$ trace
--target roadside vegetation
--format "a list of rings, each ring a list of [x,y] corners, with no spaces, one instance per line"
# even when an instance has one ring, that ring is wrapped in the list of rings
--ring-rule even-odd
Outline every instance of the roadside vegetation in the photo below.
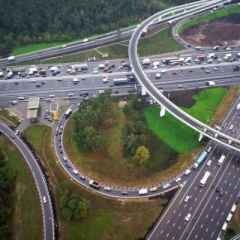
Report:
[[[225,17],[235,14],[239,14],[240,12],[240,5],[238,5],[234,4],[236,5],[231,5],[227,7],[217,10],[211,13],[205,14],[200,16],[194,17],[191,19],[183,23],[178,29],[179,34],[181,34],[186,30],[190,28],[197,27],[200,25],[212,22]]]
[[[18,55],[25,54],[41,50],[48,48],[59,46],[60,46],[66,42],[53,42],[49,43],[47,42],[45,43],[37,43],[29,44],[24,46],[20,46],[13,49],[12,54],[13,55]]]
[[[119,43],[91,50],[82,52],[81,53],[62,56],[47,60],[44,60],[44,63],[55,63],[68,62],[85,61],[94,57],[98,60],[108,59],[123,58],[128,58],[128,41]],[[140,56],[144,56],[153,55],[170,52],[181,50],[184,48],[174,40],[172,36],[170,28],[166,28],[155,34],[140,41],[139,48],[139,52]]]
[[[198,134],[190,128],[186,126],[167,113],[163,118],[159,117],[159,107],[155,105],[147,105],[143,99],[133,96],[128,98],[123,107],[118,106],[123,103],[107,95],[100,95],[98,98],[89,100],[82,104],[77,113],[75,113],[66,126],[64,134],[64,144],[68,155],[78,168],[87,175],[99,181],[104,181],[108,183],[133,186],[133,185],[148,184],[165,180],[170,177],[176,175],[189,165],[194,158],[194,154],[202,145],[198,140]],[[191,106],[183,108],[187,113],[208,124],[212,123],[216,113],[221,120],[223,116],[223,111],[219,112],[219,106],[224,100],[224,104],[226,103],[227,89],[223,88],[213,88],[200,91],[191,98]]]
[[[128,239],[132,240],[137,239],[142,239],[148,230],[148,229],[160,214],[167,201],[163,199],[150,200],[141,202],[141,201],[132,202],[124,201],[122,202],[106,199],[81,189],[80,187],[69,180],[57,162],[55,154],[51,144],[49,144],[52,140],[52,129],[43,125],[34,125],[26,129],[24,136],[34,149],[39,156],[48,174],[52,189],[55,198],[60,229],[60,240],[73,240],[77,239],[82,240],[121,240]],[[84,202],[84,207],[80,210],[81,214],[80,216],[74,217],[74,209],[79,210],[77,202]],[[67,206],[71,214],[67,213],[66,216],[63,210]]]
[[[0,239],[20,239],[18,240],[34,239],[38,240],[42,239],[42,222],[41,211],[37,191],[34,184],[32,176],[20,154],[5,137],[0,136],[0,207]]]
[[[235,236],[235,235],[240,233],[240,211],[239,207],[238,207],[229,225],[228,226],[226,233],[224,236],[224,240],[229,240]]]
[[[195,131],[188,127],[172,116],[168,112],[163,118],[159,119],[159,111],[160,111],[158,106],[153,106],[145,109],[145,116],[147,120],[148,126],[157,136],[168,144],[174,150],[179,153],[186,153],[200,146],[200,144],[198,141],[198,135]],[[226,88],[211,88],[200,91],[197,95],[192,96],[195,102],[191,107],[187,108],[183,108],[183,110],[203,122],[209,124],[213,118],[215,112],[217,108],[222,101],[227,92]]]
[[[146,123],[143,110],[145,106],[144,100],[135,96],[130,96],[127,101],[120,101],[106,93],[94,99],[89,100],[83,103],[78,111],[70,121],[66,128],[64,135],[64,140],[65,148],[70,157],[82,171],[100,181],[106,181],[114,184],[127,185],[146,184],[146,179],[150,178],[161,171],[167,169],[177,161],[175,152],[149,130]]]
[[[15,127],[17,127],[19,125],[20,121],[17,117],[18,116],[11,115],[9,111],[8,110],[4,108],[0,108],[0,120],[1,120],[10,126]]]

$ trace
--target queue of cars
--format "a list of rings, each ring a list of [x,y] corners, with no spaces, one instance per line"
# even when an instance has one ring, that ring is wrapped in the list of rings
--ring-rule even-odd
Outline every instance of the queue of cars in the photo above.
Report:
[[[64,152],[64,148],[62,142],[62,136],[65,122],[71,115],[73,111],[73,107],[69,107],[65,112],[63,117],[55,131],[55,141],[58,149],[59,155],[59,159],[67,170],[77,179],[83,182],[90,187],[97,190],[114,194],[135,196],[136,195],[144,196],[144,195],[148,196],[149,195],[154,194],[158,191],[164,192],[179,187],[186,177],[191,174],[191,169],[186,169],[184,173],[176,177],[174,180],[157,185],[148,187],[130,188],[116,188],[112,186],[108,186],[88,177],[85,176],[81,173],[76,168],[68,158]]]

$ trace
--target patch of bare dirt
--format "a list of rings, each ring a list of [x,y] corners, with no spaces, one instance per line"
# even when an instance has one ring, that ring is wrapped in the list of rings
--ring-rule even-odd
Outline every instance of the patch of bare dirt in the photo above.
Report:
[[[200,25],[200,26],[187,29],[182,33],[182,38],[186,41],[194,45],[205,46],[223,45],[226,43],[225,42],[232,46],[240,46],[240,14],[234,17],[229,17],[213,22]]]

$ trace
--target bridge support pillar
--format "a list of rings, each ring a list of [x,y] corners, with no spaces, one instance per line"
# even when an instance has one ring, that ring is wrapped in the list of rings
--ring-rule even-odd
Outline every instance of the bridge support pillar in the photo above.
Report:
[[[199,141],[200,143],[203,138],[203,134],[201,132],[199,135],[198,141]]]
[[[165,116],[166,112],[166,108],[162,105],[161,104],[160,116],[161,118]]]

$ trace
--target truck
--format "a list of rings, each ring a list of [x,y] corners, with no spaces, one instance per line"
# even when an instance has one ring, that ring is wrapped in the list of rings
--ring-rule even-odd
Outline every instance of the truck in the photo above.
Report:
[[[209,178],[211,174],[209,171],[206,171],[204,174],[204,175],[200,181],[200,186],[202,187],[206,185],[207,181]]]
[[[65,118],[67,118],[71,115],[72,111],[72,108],[68,108],[64,114]]]
[[[113,79],[113,84],[116,85],[124,85],[130,83],[129,79],[127,77],[123,77],[121,78],[117,78]]]

